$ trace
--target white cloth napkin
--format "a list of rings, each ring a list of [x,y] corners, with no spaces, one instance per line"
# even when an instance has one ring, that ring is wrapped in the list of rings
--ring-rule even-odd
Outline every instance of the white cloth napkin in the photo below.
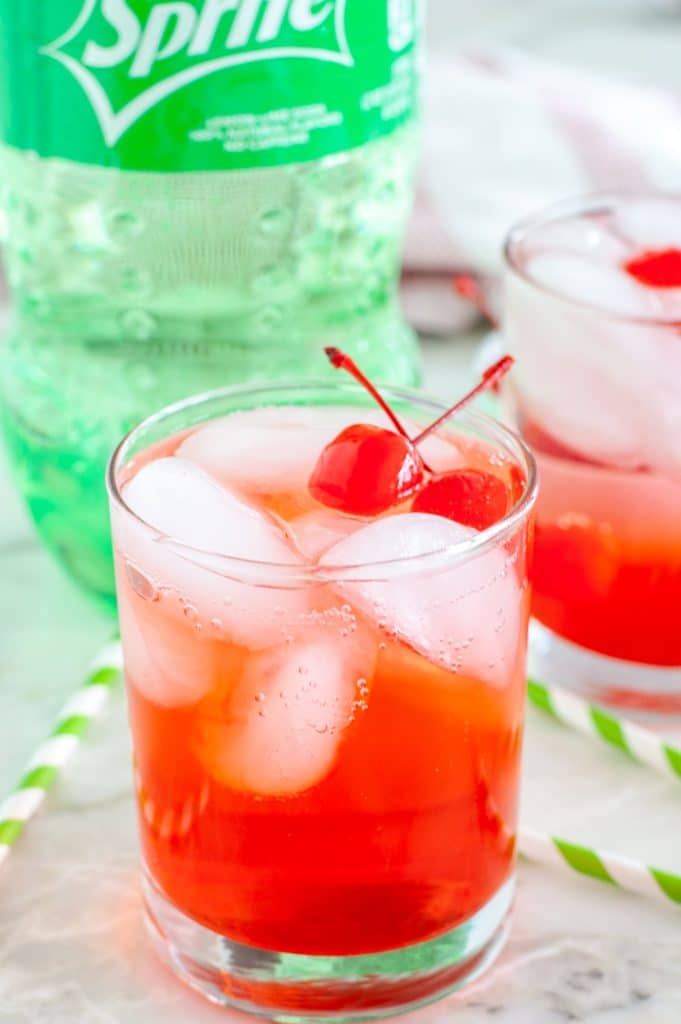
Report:
[[[465,324],[465,316],[450,291],[453,272],[464,269],[495,279],[500,271],[503,239],[511,225],[519,218],[545,204],[581,192],[613,188],[681,190],[681,92],[610,79],[506,48],[489,48],[483,52],[431,53],[427,75],[425,130],[422,169],[406,247],[404,292],[407,314],[419,329],[433,332],[450,331]]]

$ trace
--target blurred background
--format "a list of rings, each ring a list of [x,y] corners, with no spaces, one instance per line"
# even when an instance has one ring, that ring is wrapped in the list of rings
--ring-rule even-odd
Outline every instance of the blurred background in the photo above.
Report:
[[[178,147],[180,179],[114,172],[104,179],[59,163],[14,153],[5,176],[13,226],[7,251],[14,284],[16,327],[8,332],[0,378],[8,442],[17,481],[45,543],[88,588],[112,601],[109,528],[102,478],[106,458],[120,437],[154,408],[214,385],[291,372],[291,360],[317,373],[319,335],[351,352],[369,373],[412,384],[419,377],[419,347],[396,307],[395,290],[403,226],[410,206],[412,169],[419,131],[411,122],[401,131],[348,153],[346,165],[302,163],[299,175],[250,175],[182,175],[187,144]],[[453,275],[470,272],[478,278],[493,317],[497,312],[503,238],[516,220],[554,200],[594,190],[680,188],[681,173],[681,2],[674,0],[480,0],[472,5],[452,0],[424,0],[427,29],[422,156],[404,254],[402,298],[407,318],[423,339],[425,388],[452,393],[456,373],[466,379],[490,353],[478,346],[487,329],[472,305],[453,294]],[[78,83],[54,60],[40,64],[53,89],[63,89],[73,133],[101,135]],[[37,147],[65,138],[18,72],[14,89],[18,124],[38,124]],[[71,0],[35,19],[46,39],[55,38],[82,4]],[[0,5],[5,25],[18,28],[18,7]],[[263,208],[283,229],[272,232],[258,218]],[[175,139],[160,119],[159,137]],[[414,11],[397,0],[388,11]]]
[[[484,354],[480,347],[489,330],[473,308],[453,294],[452,276],[459,271],[478,274],[495,309],[502,240],[513,222],[544,203],[585,191],[617,187],[681,189],[681,0],[426,0],[428,43],[423,159],[405,251],[403,293],[408,318],[421,333],[427,391],[450,396],[464,390]],[[167,1022],[195,1019],[178,992],[146,962],[146,944],[138,931],[138,905],[129,899],[129,878],[135,854],[123,703],[119,694],[112,718],[95,732],[74,774],[62,783],[56,814],[45,815],[17,862],[17,883],[3,889],[7,965],[3,1020],[91,1020],[95,1004],[109,1018],[147,1024],[155,1015],[145,992],[153,987]],[[462,1010],[466,1021],[499,1011],[507,1000],[512,1019],[534,1024],[555,1015],[575,1020],[628,1020],[664,1022],[681,1020],[677,919],[597,888],[556,885],[554,876],[525,875],[518,928],[500,984]],[[0,750],[0,777],[8,782],[18,776],[28,752],[37,746],[94,650],[112,634],[112,618],[75,587],[38,545],[0,445],[0,622],[0,664],[6,725]],[[527,820],[585,843],[593,841],[677,871],[678,799],[665,782],[597,749],[536,717],[529,732],[526,797]],[[96,395],[95,412],[105,412],[119,376],[88,354],[97,388],[84,385],[85,362],[77,361],[70,381],[55,372],[57,399],[73,390]],[[72,489],[64,488],[64,500],[99,515],[90,489],[87,502],[79,501],[75,459],[56,466]],[[58,491],[55,464],[43,472],[26,457],[38,495]],[[112,919],[125,945],[121,951],[91,939],[111,932]],[[81,903],[88,908],[86,934],[72,926],[72,910]],[[59,431],[60,418],[37,404],[36,420]],[[87,538],[87,527],[72,515],[77,543]],[[89,866],[78,877],[72,862],[81,851]],[[49,978],[36,985],[36,964],[49,965]],[[43,500],[34,518],[46,520],[52,509]],[[87,996],[74,985],[74,977],[87,979]],[[64,993],[60,1010],[53,993]]]
[[[512,222],[543,203],[584,191],[612,188],[681,188],[681,3],[675,0],[478,0],[473,5],[449,0],[426,0],[429,43],[424,157],[416,208],[407,243],[405,293],[408,315],[422,332],[444,334],[470,326],[470,312],[450,294],[451,270],[474,269],[492,277],[498,271],[503,237]]]

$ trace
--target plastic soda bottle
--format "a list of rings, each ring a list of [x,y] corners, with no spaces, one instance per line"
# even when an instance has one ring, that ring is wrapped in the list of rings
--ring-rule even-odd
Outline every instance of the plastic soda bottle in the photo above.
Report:
[[[243,380],[320,373],[319,344],[342,344],[376,377],[409,384],[419,375],[415,338],[399,316],[397,284],[402,235],[410,204],[418,134],[420,23],[418,0],[7,0],[0,0],[0,165],[6,223],[6,258],[14,310],[11,328],[0,351],[0,397],[11,460],[39,532],[79,582],[108,600],[113,590],[103,472],[110,451],[123,432],[155,408],[195,392]]]

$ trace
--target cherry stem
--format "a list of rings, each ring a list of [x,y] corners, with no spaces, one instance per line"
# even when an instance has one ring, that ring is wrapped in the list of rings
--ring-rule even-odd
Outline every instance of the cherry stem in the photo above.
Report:
[[[417,446],[440,427],[448,420],[472,401],[481,393],[495,386],[508,372],[514,364],[513,357],[506,355],[485,372],[480,383],[469,393],[413,440],[413,444]]]
[[[326,347],[324,350],[331,364],[336,368],[345,370],[366,389],[386,414],[400,435],[410,441],[405,429],[387,403],[373,385],[365,376],[353,360],[339,349],[335,347]]]
[[[453,281],[454,289],[458,295],[471,303],[489,323],[495,330],[499,325],[496,316],[493,314],[483,290],[478,279],[474,276],[470,274],[458,274]]]

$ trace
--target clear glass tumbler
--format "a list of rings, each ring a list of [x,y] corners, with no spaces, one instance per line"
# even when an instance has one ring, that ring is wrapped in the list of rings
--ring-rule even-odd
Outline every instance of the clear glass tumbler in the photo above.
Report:
[[[223,487],[259,462],[278,474],[284,446],[294,444],[289,424],[305,422],[308,449],[315,444],[317,424],[344,413],[354,423],[367,418],[366,395],[353,384],[307,384],[221,390],[174,406],[143,422],[120,446],[111,463],[109,481],[120,615],[134,750],[147,919],[156,947],[182,978],[214,1001],[278,1019],[374,1017],[424,1003],[476,976],[492,960],[506,935],[513,893],[529,603],[528,544],[536,486],[533,458],[512,432],[484,416],[468,411],[434,441],[442,452],[483,463],[509,486],[509,510],[497,524],[479,533],[437,516],[395,515],[351,524],[310,503],[306,489],[264,487],[260,497],[279,518],[310,526],[306,541],[327,554],[276,560],[257,508],[234,526]],[[194,546],[133,511],[132,489],[155,461],[163,464],[151,497],[162,519],[186,505],[192,531],[203,516],[217,539],[232,530],[234,556],[222,544]],[[179,463],[175,453],[208,424],[220,431],[238,415],[247,467],[224,444],[211,451],[221,483]],[[411,422],[426,424],[445,410],[414,392],[386,389],[386,395]],[[335,557],[326,533],[350,527],[353,557]],[[266,408],[269,434],[248,433],[251,413]],[[408,519],[409,535],[399,555],[385,555]],[[244,555],[245,531],[251,530],[261,556]]]
[[[597,195],[562,203],[525,220],[511,231],[506,247],[505,340],[517,360],[510,391],[519,430],[537,457],[542,482],[537,514],[533,613],[538,623],[531,642],[531,670],[543,679],[576,688],[590,698],[646,713],[679,713],[681,701],[681,197],[658,195]]]

